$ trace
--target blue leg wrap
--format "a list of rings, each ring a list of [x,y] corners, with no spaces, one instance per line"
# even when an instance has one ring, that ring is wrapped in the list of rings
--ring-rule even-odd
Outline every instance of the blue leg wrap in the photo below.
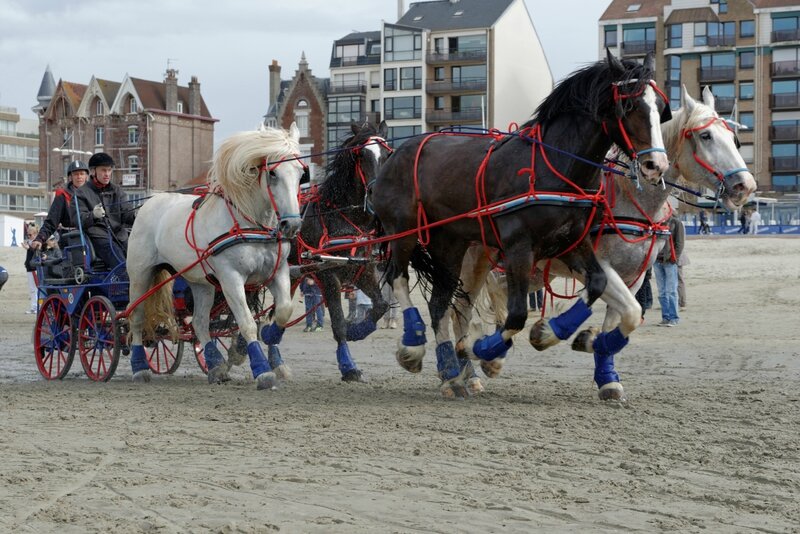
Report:
[[[376,330],[377,326],[375,322],[369,319],[366,319],[358,323],[349,325],[346,332],[346,339],[349,341],[359,341],[364,339]]]
[[[484,361],[491,361],[497,358],[504,358],[509,348],[514,344],[510,338],[507,342],[502,339],[502,330],[498,330],[493,334],[489,336],[485,336],[475,342],[473,349],[474,354]]]
[[[247,345],[247,352],[249,357],[251,370],[254,378],[256,378],[264,373],[272,370],[264,354],[259,341],[255,340]]]
[[[263,327],[261,333],[261,337],[263,342],[268,345],[278,345],[282,338],[285,328],[281,328],[274,322]],[[249,348],[252,343],[248,347],[248,355],[249,353]]]
[[[595,365],[594,380],[599,387],[612,382],[619,382],[619,376],[615,370],[614,365],[614,355],[624,348],[628,343],[629,339],[624,337],[618,327],[610,332],[599,334],[593,344]]]
[[[275,345],[268,345],[268,360],[270,367],[274,369],[278,367],[284,363],[281,356],[279,348]]]
[[[131,367],[133,373],[149,369],[149,365],[146,358],[146,354],[143,345],[135,345],[131,347]]]
[[[451,341],[447,341],[436,346],[437,369],[440,379],[444,381],[452,379],[456,377],[460,374],[460,366],[455,351],[453,343]]]
[[[402,344],[409,347],[414,346],[424,345],[426,341],[425,333],[426,327],[417,308],[411,307],[403,311],[404,331],[402,338]]]
[[[584,302],[582,298],[578,298],[576,303],[570,309],[558,316],[549,320],[549,324],[555,334],[559,339],[563,340],[567,339],[577,331],[580,326],[591,316],[592,312],[591,308]]]
[[[206,363],[207,368],[210,370],[215,368],[224,363],[224,359],[221,353],[217,347],[215,341],[209,341],[204,348],[204,356]]]
[[[247,349],[247,344],[245,339],[243,335],[240,333],[237,337],[236,344],[236,351],[241,354],[242,354],[246,353]]]
[[[340,373],[344,376],[353,371],[357,371],[357,366],[351,356],[347,343],[342,343],[337,347],[336,356]]]

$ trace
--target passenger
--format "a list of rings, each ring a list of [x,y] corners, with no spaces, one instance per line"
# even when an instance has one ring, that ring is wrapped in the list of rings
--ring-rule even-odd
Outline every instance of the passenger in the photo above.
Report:
[[[79,206],[81,227],[93,244],[95,253],[110,270],[125,261],[129,229],[135,218],[135,210],[130,209],[126,195],[119,186],[111,183],[112,172],[115,165],[111,155],[101,152],[93,155],[89,161],[90,180],[82,187],[76,191],[75,199]]]
[[[89,168],[84,162],[77,160],[70,163],[67,170],[67,185],[55,190],[55,197],[49,209],[48,214],[39,232],[31,244],[32,249],[37,250],[41,248],[48,238],[56,232],[75,227],[75,209],[71,202],[76,190],[85,184],[89,176]]]

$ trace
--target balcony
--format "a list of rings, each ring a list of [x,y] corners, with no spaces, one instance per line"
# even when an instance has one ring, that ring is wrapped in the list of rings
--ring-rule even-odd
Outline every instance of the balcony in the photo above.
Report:
[[[773,109],[795,109],[800,108],[800,93],[787,93],[783,94],[774,94],[770,95],[770,107]]]
[[[374,55],[372,56],[356,56],[336,57],[332,57],[330,63],[330,68],[334,68],[369,65],[379,65],[381,61],[380,55]]]
[[[478,48],[476,49],[452,49],[445,51],[437,51],[427,54],[427,64],[433,64],[457,62],[463,63],[474,62],[485,62],[487,55],[487,48]]]
[[[785,76],[792,77],[800,75],[800,61],[780,61],[771,63],[771,73],[772,77],[783,77]]]
[[[735,46],[736,42],[735,35],[719,35],[715,36],[707,36],[707,46],[712,47],[731,47]]]
[[[426,121],[429,123],[438,123],[459,124],[481,122],[482,119],[481,108],[463,108],[459,110],[447,109],[443,109],[439,110],[430,108],[426,110]]]
[[[644,55],[650,52],[655,52],[656,48],[656,41],[626,41],[622,43],[622,56]]]
[[[702,67],[698,69],[698,79],[700,83],[728,81],[733,81],[735,78],[735,67],[731,66],[719,67]]]
[[[350,94],[366,94],[367,89],[366,82],[349,83],[331,84],[329,87],[329,93],[337,95]]]
[[[486,90],[487,86],[487,80],[483,78],[481,79],[474,79],[455,81],[438,81],[428,82],[426,85],[427,92],[432,94],[453,93],[482,92]]]
[[[800,40],[800,28],[794,28],[796,29],[780,30],[771,32],[771,42],[796,41]]]
[[[384,116],[385,120],[398,120],[417,119],[421,118],[421,110],[414,110],[410,108],[399,108],[397,109],[391,109],[385,110]]]
[[[769,139],[773,141],[800,141],[800,125],[784,125],[782,126],[771,126],[769,129]]]
[[[715,109],[720,115],[732,113],[736,99],[733,97],[715,97]]]
[[[787,156],[785,157],[773,157],[769,158],[769,167],[770,171],[783,172],[800,172],[800,157],[792,156]]]

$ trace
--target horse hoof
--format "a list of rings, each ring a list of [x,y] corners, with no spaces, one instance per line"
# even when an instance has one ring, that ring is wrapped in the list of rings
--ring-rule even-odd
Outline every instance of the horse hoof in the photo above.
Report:
[[[612,401],[623,402],[627,401],[622,385],[618,382],[612,382],[599,387],[598,396],[602,401]]]
[[[396,353],[396,358],[400,366],[412,373],[419,373],[422,369],[422,362],[425,352],[425,345],[411,346],[407,346],[400,344]]]
[[[228,356],[227,363],[229,369],[234,366],[240,366],[246,361],[247,357],[247,353],[242,353],[235,349],[235,343],[228,351]]]
[[[543,319],[539,319],[532,327],[529,334],[529,340],[532,346],[538,351],[542,351],[559,343],[560,339],[556,336],[547,320]]]
[[[219,384],[230,380],[228,373],[227,364],[221,364],[216,367],[208,371],[208,384]]]
[[[481,368],[483,372],[487,377],[492,378],[496,378],[501,372],[503,367],[504,359],[498,359],[491,361],[480,361]]]
[[[448,400],[461,400],[466,399],[469,395],[469,393],[463,382],[459,380],[459,377],[442,382],[440,389],[440,393],[443,399]]]
[[[152,376],[152,372],[148,369],[144,369],[146,370],[139,371],[133,374],[132,380],[136,383],[150,383]]]
[[[257,390],[277,390],[277,377],[273,371],[263,373],[256,378],[257,384]]]
[[[358,369],[354,369],[342,375],[341,380],[344,382],[350,383],[354,382],[359,383],[367,383],[366,377],[364,377],[362,371]]]
[[[473,377],[467,380],[467,390],[470,395],[478,395],[486,391],[479,377]]]
[[[278,380],[283,381],[291,381],[292,377],[291,371],[288,365],[282,364],[273,369],[273,370]]]
[[[587,329],[586,329],[577,334],[572,344],[572,349],[576,351],[586,352],[591,354],[594,353],[593,344],[600,331],[597,327],[592,327]]]

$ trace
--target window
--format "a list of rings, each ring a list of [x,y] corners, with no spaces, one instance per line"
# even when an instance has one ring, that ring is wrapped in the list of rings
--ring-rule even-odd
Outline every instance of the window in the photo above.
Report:
[[[129,170],[133,172],[138,171],[139,167],[139,157],[135,155],[132,155],[127,158],[128,162],[128,166]]]
[[[681,100],[681,56],[677,55],[671,55],[667,57],[666,65],[667,63],[666,82],[670,103],[670,107],[677,110],[680,106]]]
[[[798,80],[777,80],[772,82],[772,92],[774,95],[783,94],[795,94],[800,93],[800,89],[798,86]]]
[[[754,112],[740,112],[738,122],[744,126],[749,130],[754,130]]]
[[[138,144],[139,138],[139,132],[137,126],[128,126],[128,145],[134,145]]]
[[[694,24],[694,46],[726,46],[735,44],[735,22],[725,22],[721,23],[711,22],[700,22]]]
[[[379,88],[380,86],[380,71],[374,71],[370,73],[370,84],[371,88]]]
[[[772,179],[773,189],[777,191],[796,191],[800,190],[800,177],[797,175],[772,175]]]
[[[384,69],[384,90],[393,91],[397,89],[396,84],[397,69]]]
[[[400,89],[405,90],[420,89],[422,85],[421,81],[422,73],[422,67],[405,67],[400,69]]]
[[[0,120],[0,135],[5,135],[16,136],[16,122],[7,120]]]
[[[438,97],[434,97],[434,109],[437,110],[444,110],[445,108],[445,98],[441,96],[436,96]]]
[[[740,22],[740,37],[744,38],[749,37],[754,37],[755,33],[755,20],[744,20]]]
[[[628,12],[637,12],[641,8],[641,4],[640,3],[636,3],[628,6],[626,10]]]
[[[772,146],[772,157],[777,158],[796,158],[800,153],[800,145],[796,144],[782,143],[774,143]]]
[[[402,126],[398,127],[388,127],[388,140],[393,148],[397,148],[410,138],[421,133],[421,126]]]
[[[384,104],[385,109],[384,113],[386,120],[397,119],[412,119],[421,117],[421,96],[408,97],[386,98]]]
[[[184,111],[184,105],[183,101],[178,101],[177,104],[177,110],[175,110],[179,113],[183,113]]]
[[[779,41],[794,40],[798,39],[799,18],[796,16],[786,16],[788,17],[773,18],[772,23],[773,37],[773,41]]]
[[[604,39],[604,47],[616,47],[618,43],[617,26],[605,26]]]
[[[727,67],[733,68],[735,65],[735,54],[731,52],[729,53],[701,54],[701,67],[704,68]]]
[[[645,28],[623,28],[623,43],[627,44],[640,43],[638,44],[651,43],[655,43],[655,27],[647,27]]]
[[[739,149],[739,151],[742,156],[745,163],[750,164],[754,163],[754,146],[751,144],[742,144]]]
[[[308,137],[309,135],[309,114],[308,110],[296,110],[294,119],[298,129],[301,138]]]
[[[751,50],[752,51],[744,51],[739,54],[739,63],[741,69],[750,69],[754,68],[755,64],[755,52]]]
[[[104,128],[102,127],[97,127],[95,130],[95,145],[100,146],[104,144]]]
[[[439,54],[443,54],[445,52],[444,43],[444,38],[439,37],[434,39],[434,49],[435,53]]]
[[[101,99],[97,98],[95,101],[95,115],[98,116],[102,116],[104,112],[104,108],[103,103]]]
[[[754,97],[754,84],[751,80],[747,82],[739,82],[739,98],[742,100],[752,100]]]
[[[138,111],[138,106],[136,100],[133,96],[129,96],[129,113],[137,113]]]
[[[422,41],[422,35],[420,31],[410,30],[390,26],[386,26],[384,32],[384,57],[385,61],[400,61],[421,59]]]
[[[445,68],[443,67],[436,67],[434,70],[434,80],[437,81],[444,81],[445,79]]]
[[[666,26],[667,40],[667,48],[682,48],[682,36],[683,24],[672,24]]]
[[[351,121],[360,121],[362,117],[362,102],[360,97],[354,96],[348,97],[339,97],[329,100],[328,107],[328,124],[344,124],[349,125]]]

